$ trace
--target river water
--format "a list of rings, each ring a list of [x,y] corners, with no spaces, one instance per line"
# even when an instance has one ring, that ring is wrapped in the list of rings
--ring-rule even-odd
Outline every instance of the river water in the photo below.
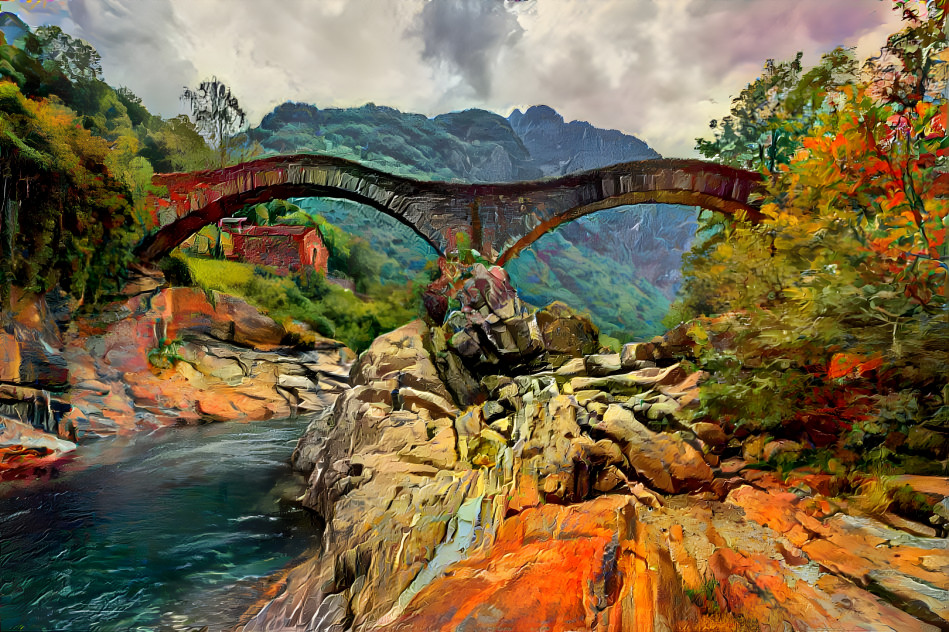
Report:
[[[173,427],[129,439],[104,439],[80,446],[77,457],[46,480],[0,482],[0,628],[5,631],[178,630],[208,626],[212,632],[235,624],[243,611],[260,596],[263,578],[279,570],[317,544],[318,530],[305,512],[284,499],[299,495],[301,480],[290,472],[289,457],[307,422],[294,420]]]

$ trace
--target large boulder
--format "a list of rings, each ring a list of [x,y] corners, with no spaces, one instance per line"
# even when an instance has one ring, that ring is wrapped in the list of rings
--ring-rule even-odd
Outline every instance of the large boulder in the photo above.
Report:
[[[654,489],[670,493],[699,488],[713,480],[712,472],[699,451],[675,434],[653,432],[636,420],[632,412],[618,404],[610,404],[602,418],[594,427],[624,447],[624,453],[631,467]]]
[[[449,348],[463,360],[466,365],[477,373],[484,374],[508,370],[525,365],[538,358],[544,353],[544,342],[541,336],[536,317],[527,311],[511,285],[506,271],[499,267],[486,268],[480,264],[475,264],[470,270],[470,275],[456,295],[461,307],[447,316],[443,327]]]

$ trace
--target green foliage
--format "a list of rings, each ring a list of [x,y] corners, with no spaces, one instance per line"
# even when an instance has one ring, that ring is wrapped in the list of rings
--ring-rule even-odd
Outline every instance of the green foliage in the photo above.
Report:
[[[159,267],[168,283],[173,286],[184,287],[190,287],[196,285],[188,264],[187,259],[179,252],[174,252],[167,256],[159,263]]]
[[[623,343],[618,339],[603,333],[600,333],[598,342],[601,347],[608,349],[612,352],[617,353],[621,351]]]
[[[77,125],[72,112],[62,106],[26,99],[16,84],[7,82],[0,85],[0,171],[4,180],[0,237],[4,252],[1,274],[4,289],[14,285],[33,291],[44,291],[59,283],[77,298],[88,297],[92,303],[105,293],[116,290],[127,268],[131,244],[137,239],[133,229],[130,191],[109,169],[111,156],[108,144]]]
[[[719,585],[718,581],[713,577],[706,579],[699,588],[695,589],[684,588],[684,593],[696,606],[706,609],[707,612],[714,613],[719,612],[719,607],[715,597],[716,590]]]
[[[733,100],[730,115],[719,121],[713,120],[710,125],[713,132],[713,140],[697,139],[696,149],[704,156],[715,161],[751,169],[775,170],[778,165],[788,163],[795,150],[800,146],[800,138],[810,130],[816,117],[825,106],[826,99],[840,88],[856,79],[858,68],[852,49],[838,48],[822,57],[818,65],[804,73],[801,61],[803,54],[799,52],[794,60],[781,62],[770,59],[766,62],[762,76],[750,84]]]
[[[58,284],[88,305],[117,292],[126,276],[132,248],[155,221],[145,212],[144,197],[155,192],[150,182],[156,167],[195,166],[209,149],[199,135],[189,136],[181,121],[166,122],[148,112],[134,94],[123,88],[116,90],[100,80],[99,54],[87,43],[65,34],[57,27],[43,27],[18,39],[16,46],[8,45],[0,34],[0,159],[7,188],[0,207],[0,244],[4,253],[0,274],[4,294],[12,284],[39,292]]]
[[[196,284],[207,291],[218,291],[239,297],[267,313],[278,322],[298,321],[305,323],[321,334],[341,340],[354,350],[363,351],[378,335],[396,328],[417,317],[416,301],[411,290],[405,287],[382,286],[376,287],[368,299],[363,299],[336,285],[331,284],[321,275],[316,273],[290,278],[270,274],[263,268],[241,263],[192,257],[186,257],[185,261]]]
[[[183,341],[179,339],[160,342],[158,346],[148,351],[147,356],[148,362],[157,368],[172,368],[176,362],[185,360],[180,354],[180,349]]]

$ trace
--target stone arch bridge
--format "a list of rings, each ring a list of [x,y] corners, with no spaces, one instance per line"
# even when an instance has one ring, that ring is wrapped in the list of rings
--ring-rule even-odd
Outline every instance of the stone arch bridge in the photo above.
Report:
[[[662,203],[691,205],[726,214],[742,213],[753,222],[762,217],[756,203],[763,186],[760,174],[696,160],[663,159],[624,163],[554,179],[502,184],[471,184],[421,181],[389,174],[346,160],[318,155],[294,155],[265,158],[222,169],[197,172],[155,175],[154,184],[167,188],[167,195],[148,199],[158,218],[159,229],[144,240],[136,252],[144,262],[156,261],[202,227],[234,214],[246,205],[294,197],[334,197],[364,203],[405,223],[442,254],[453,247],[459,230],[469,234],[473,248],[502,265],[556,226],[591,213],[619,206],[644,203]]]

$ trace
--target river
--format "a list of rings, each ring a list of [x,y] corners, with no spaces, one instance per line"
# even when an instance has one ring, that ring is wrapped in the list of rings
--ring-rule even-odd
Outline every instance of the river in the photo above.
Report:
[[[291,474],[288,459],[307,422],[293,420],[172,427],[130,438],[103,439],[80,445],[77,456],[46,480],[0,482],[0,620],[3,631],[178,630],[208,626],[211,632],[234,625],[243,611],[260,596],[262,579],[287,565],[317,543],[318,530],[306,512],[285,500],[301,493],[301,479]]]

